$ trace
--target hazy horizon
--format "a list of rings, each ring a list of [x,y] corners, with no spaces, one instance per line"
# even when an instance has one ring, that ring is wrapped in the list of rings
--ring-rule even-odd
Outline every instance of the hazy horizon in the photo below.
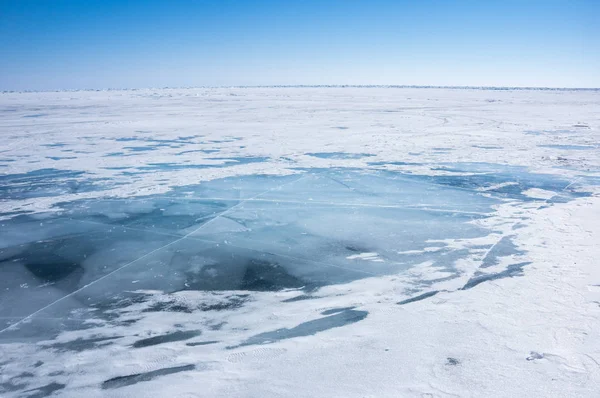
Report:
[[[15,92],[24,93],[30,92],[33,93],[54,92],[101,91],[172,90],[214,89],[226,89],[281,88],[365,88],[408,89],[430,89],[473,90],[488,90],[492,91],[521,90],[562,91],[599,91],[600,87],[561,87],[529,86],[448,86],[426,85],[415,85],[381,84],[374,85],[364,84],[338,84],[334,85],[322,84],[318,85],[304,84],[287,85],[283,84],[279,85],[230,85],[212,86],[208,85],[200,86],[174,86],[154,87],[150,86],[144,87],[113,87],[57,89],[33,89],[11,90],[0,90],[0,92],[5,93]]]

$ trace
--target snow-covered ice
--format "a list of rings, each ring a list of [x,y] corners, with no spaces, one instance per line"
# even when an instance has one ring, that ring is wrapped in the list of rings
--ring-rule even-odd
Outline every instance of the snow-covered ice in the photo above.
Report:
[[[598,396],[600,392],[600,270],[595,262],[600,252],[600,115],[600,91],[359,88],[277,88],[174,89],[0,94],[0,395],[5,396],[262,396],[433,396]]]

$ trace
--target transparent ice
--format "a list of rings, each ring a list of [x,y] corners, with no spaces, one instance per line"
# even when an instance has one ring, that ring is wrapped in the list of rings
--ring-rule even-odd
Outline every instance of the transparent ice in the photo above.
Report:
[[[21,215],[4,220],[0,232],[0,318],[3,340],[47,337],[66,329],[86,327],[86,308],[95,307],[109,308],[132,291],[155,290],[169,293],[188,290],[209,291],[274,291],[290,288],[310,293],[325,285],[346,283],[359,279],[400,273],[425,262],[452,277],[458,275],[454,263],[469,254],[469,247],[458,250],[448,246],[442,240],[482,238],[492,232],[472,221],[492,216],[495,206],[506,201],[532,201],[522,192],[537,187],[557,194],[549,201],[564,201],[581,194],[569,189],[569,182],[551,176],[530,174],[523,169],[483,164],[449,164],[440,168],[446,175],[429,176],[405,174],[379,170],[310,170],[287,176],[259,175],[220,179],[198,185],[177,188],[165,195],[120,199],[80,200],[61,204],[57,212]],[[59,181],[70,181],[74,172],[53,173],[42,170],[34,174],[3,177],[8,181],[23,183],[1,193],[5,197],[52,194]],[[516,252],[515,246],[506,239],[489,252],[483,264],[495,264],[495,258]]]

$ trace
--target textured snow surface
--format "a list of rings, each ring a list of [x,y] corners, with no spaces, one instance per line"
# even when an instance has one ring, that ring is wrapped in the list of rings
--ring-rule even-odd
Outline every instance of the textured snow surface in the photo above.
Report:
[[[321,396],[360,397],[600,396],[600,371],[600,244],[600,91],[475,90],[385,88],[236,88],[38,93],[2,93],[0,101],[0,396],[128,397],[236,397]]]

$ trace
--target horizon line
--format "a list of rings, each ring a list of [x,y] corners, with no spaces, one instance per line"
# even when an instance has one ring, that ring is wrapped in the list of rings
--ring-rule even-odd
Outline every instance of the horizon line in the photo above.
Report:
[[[41,90],[1,90],[0,93],[4,94],[9,93],[40,93],[63,92],[96,91],[94,92],[107,91],[130,91],[153,90],[173,90],[182,89],[186,90],[195,89],[225,89],[270,88],[392,88],[401,89],[405,88],[428,89],[453,89],[502,91],[521,90],[525,91],[529,90],[550,91],[600,91],[600,87],[559,87],[537,86],[506,86],[448,85],[400,85],[392,84],[388,85],[382,84],[337,84],[333,85],[321,84],[299,84],[289,85],[284,84],[280,85],[237,85],[175,86],[131,88],[92,88]]]

